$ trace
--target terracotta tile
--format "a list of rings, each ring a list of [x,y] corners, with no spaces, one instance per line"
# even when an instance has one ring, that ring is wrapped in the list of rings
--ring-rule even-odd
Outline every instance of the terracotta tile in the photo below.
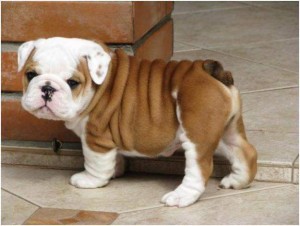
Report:
[[[30,218],[26,220],[25,224],[32,225],[41,224],[45,225],[46,224],[52,224],[56,225],[67,224],[92,225],[99,225],[110,224],[118,217],[118,213],[102,212],[90,211],[76,210],[66,209],[46,208],[41,208],[33,214]]]
[[[121,214],[114,223],[117,225],[132,225],[155,224],[159,225],[163,224],[188,225],[205,225],[209,224],[216,225],[251,225],[292,224],[299,225],[299,197],[298,186],[290,185],[286,185],[286,186],[241,194],[214,199],[204,200],[191,206],[186,208],[166,207],[144,210],[128,213]]]

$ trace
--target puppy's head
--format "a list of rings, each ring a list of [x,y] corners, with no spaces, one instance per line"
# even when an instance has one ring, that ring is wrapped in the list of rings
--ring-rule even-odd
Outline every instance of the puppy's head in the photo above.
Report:
[[[94,94],[96,85],[101,85],[104,81],[110,69],[111,57],[108,49],[105,45],[82,39],[53,38],[42,39],[27,42],[21,45],[18,51],[18,71],[22,71],[23,77],[23,90],[22,105],[24,109],[40,118],[69,121],[77,117],[88,105]]]

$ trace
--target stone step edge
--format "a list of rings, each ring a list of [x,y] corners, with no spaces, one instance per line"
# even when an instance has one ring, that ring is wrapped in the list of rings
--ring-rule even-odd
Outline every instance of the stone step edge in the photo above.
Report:
[[[81,149],[79,148],[63,148],[60,152],[60,154],[56,154],[48,147],[36,147],[11,145],[4,142],[4,145],[2,142],[2,154],[1,163],[4,165],[12,165],[27,166],[51,169],[76,170],[82,170],[84,161]],[[149,173],[163,174],[180,175],[184,174],[185,159],[184,158],[183,151],[179,151],[170,157],[147,158],[133,157],[126,157],[126,164],[127,166],[126,171],[130,172]],[[255,180],[260,181],[274,182],[293,183],[298,184],[298,178],[295,177],[294,171],[298,170],[298,166],[294,167],[286,164],[266,164],[263,162],[258,161],[258,171]],[[212,177],[219,178],[223,177],[230,173],[230,164],[224,157],[214,156],[214,168]],[[79,144],[73,144],[73,147],[77,145]]]

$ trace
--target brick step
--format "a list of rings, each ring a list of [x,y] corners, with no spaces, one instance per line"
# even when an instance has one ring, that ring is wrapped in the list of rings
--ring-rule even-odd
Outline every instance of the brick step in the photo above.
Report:
[[[84,161],[82,153],[81,144],[79,143],[68,143],[64,142],[61,151],[57,155],[53,150],[52,142],[40,142],[8,141],[4,141],[2,144],[2,164],[16,165],[33,166],[43,168],[59,169],[78,170],[82,170]],[[126,171],[133,172],[156,173],[160,174],[183,175],[184,173],[185,159],[182,150],[178,150],[172,157],[144,158],[126,157],[126,163],[127,167]],[[216,157],[214,161],[215,166],[213,176],[216,177],[222,177],[229,173],[230,167],[228,163],[224,158]]]
[[[129,1],[125,2],[25,2],[7,1],[2,4],[1,16],[2,22],[2,34],[1,41],[22,42],[43,37],[47,38],[55,36],[70,37],[87,38],[95,40],[99,39],[107,43],[134,43],[147,33],[150,29],[166,16],[171,14],[173,7],[173,2],[133,2]]]
[[[158,58],[169,60],[173,54],[173,20],[167,16],[154,27],[145,35],[141,39],[136,42],[132,44],[118,45],[108,45],[112,48],[123,48],[127,53],[131,55],[135,55],[141,58],[152,60]],[[1,73],[1,79],[2,91],[13,92],[18,92],[22,91],[22,86],[21,75],[17,73],[17,54],[16,52],[20,44],[12,43],[3,43],[2,45],[1,60],[2,64]]]
[[[10,46],[8,45],[1,51],[10,50],[10,52],[2,52],[2,72],[1,76],[2,88],[2,99],[1,97],[2,109],[2,122],[2,140],[14,140],[51,141],[54,137],[66,142],[80,141],[71,131],[67,130],[62,122],[53,121],[38,119],[28,113],[22,108],[20,103],[22,87],[21,79],[23,75],[17,73],[17,56],[16,51],[19,46],[15,44]],[[152,29],[149,33],[136,43],[133,45],[111,45],[110,47],[115,48],[120,47],[125,49],[128,53],[132,55],[134,54],[142,58],[151,59],[149,60],[159,57],[167,60],[172,56],[173,42],[173,19],[167,18]]]
[[[53,151],[51,142],[35,142],[13,141],[2,141],[2,164],[32,166],[43,168],[76,170],[83,170],[83,157],[80,143],[68,143],[64,142],[60,153],[58,155]],[[182,150],[178,150],[173,156],[166,158],[162,157],[156,158],[126,158],[127,164],[127,171],[132,172],[155,173],[161,174],[180,175],[184,174],[185,159]],[[283,165],[279,162],[274,162],[268,164],[262,161],[258,161],[258,170],[255,180],[260,181],[292,183],[298,184],[299,183],[297,171],[299,171],[298,166],[293,168],[287,165]],[[214,156],[214,168],[212,176],[218,178],[226,176],[230,171],[230,166],[227,160],[222,157]],[[288,180],[284,174],[290,174],[290,171],[292,176],[293,177]]]
[[[51,141],[55,138],[67,142],[79,142],[79,140],[75,134],[71,131],[65,128],[64,123],[59,121],[55,121],[40,119],[37,118],[25,111],[21,106],[20,99],[21,101],[21,94],[2,93],[1,99],[2,109],[1,114],[2,120],[1,135],[2,141],[5,140],[44,141]]]

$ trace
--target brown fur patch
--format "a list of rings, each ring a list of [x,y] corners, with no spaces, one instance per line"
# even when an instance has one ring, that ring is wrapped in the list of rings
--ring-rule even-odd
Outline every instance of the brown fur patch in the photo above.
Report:
[[[149,156],[156,156],[168,147],[175,137],[179,124],[176,114],[176,101],[170,94],[175,91],[178,95],[177,101],[180,108],[182,123],[189,139],[196,145],[197,149],[199,166],[206,183],[213,169],[213,154],[228,125],[228,118],[231,112],[231,98],[226,87],[219,82],[214,72],[208,73],[203,61],[183,61],[179,62],[173,61],[166,63],[160,60],[149,61],[127,56],[123,50],[116,50],[115,55],[112,60],[110,73],[103,85],[98,87],[94,98],[86,113],[90,117],[86,127],[87,135],[87,142],[91,149],[97,152],[106,152],[114,148],[118,148],[125,151],[135,150]],[[239,131],[244,138],[244,129],[241,122],[239,122]],[[253,155],[254,151],[249,149],[249,144],[245,141],[245,146]]]
[[[77,70],[75,71],[70,79],[74,79],[76,81],[80,82],[80,85],[73,90],[72,91],[73,97],[75,98],[79,96],[80,95],[86,95],[86,93],[90,88],[94,89],[94,85],[93,85],[91,77],[89,71],[86,59],[84,57],[79,60],[79,64],[77,66]]]
[[[37,61],[36,63],[33,59],[33,56],[36,50],[34,49],[33,49],[25,63],[23,68],[22,69],[20,73],[23,75],[22,78],[23,89],[23,93],[26,92],[27,88],[29,83],[27,77],[26,78],[26,73],[30,71],[34,71],[37,72],[38,75],[40,72],[37,67]]]

